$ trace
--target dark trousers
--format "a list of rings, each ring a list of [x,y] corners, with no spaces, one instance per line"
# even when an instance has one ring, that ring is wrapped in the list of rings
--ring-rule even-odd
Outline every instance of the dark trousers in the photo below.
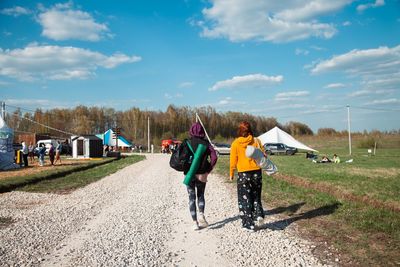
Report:
[[[238,174],[237,187],[238,197],[238,201],[239,209],[243,227],[247,227],[254,226],[254,221],[259,217],[264,218],[264,212],[261,201],[262,181],[262,174],[261,170],[254,170],[256,171],[240,172]]]
[[[53,154],[49,154],[49,158],[51,165],[55,165],[54,164],[55,155]]]
[[[28,167],[28,154],[23,154],[22,157],[23,155],[23,160],[25,168],[26,167]]]
[[[187,185],[187,189],[189,197],[189,208],[191,216],[194,221],[197,220],[196,196],[196,192],[197,194],[197,203],[199,210],[199,212],[204,213],[205,205],[205,200],[204,195],[206,184],[206,183],[200,181],[195,178],[193,178],[191,182]]]

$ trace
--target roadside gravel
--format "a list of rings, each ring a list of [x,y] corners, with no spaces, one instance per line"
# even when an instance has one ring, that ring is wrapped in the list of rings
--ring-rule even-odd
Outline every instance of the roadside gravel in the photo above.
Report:
[[[147,159],[125,168],[97,182],[66,195],[13,192],[0,195],[0,217],[12,218],[14,223],[6,227],[0,228],[0,266],[187,266],[319,266],[323,265],[310,252],[311,244],[297,237],[289,226],[280,231],[274,226],[274,222],[280,220],[271,215],[267,216],[265,228],[254,233],[245,232],[240,227],[235,192],[219,177],[211,174],[206,190],[206,214],[210,227],[197,231],[192,231],[186,190],[182,183],[182,175],[169,168],[167,155],[147,155]]]

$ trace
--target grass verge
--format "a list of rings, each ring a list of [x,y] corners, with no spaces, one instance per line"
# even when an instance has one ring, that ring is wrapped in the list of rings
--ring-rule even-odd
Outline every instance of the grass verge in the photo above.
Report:
[[[33,174],[27,175],[10,177],[5,179],[0,180],[0,193],[7,192],[11,191],[24,186],[40,182],[40,181],[47,180],[56,179],[75,172],[79,172],[88,169],[101,165],[109,163],[115,159],[110,158],[106,158],[108,159],[104,159],[97,161],[89,161],[82,164],[76,165],[69,165],[61,167],[57,167],[52,170],[46,170],[46,172],[41,172]]]
[[[383,207],[373,207],[364,202],[352,201],[340,198],[340,196],[318,191],[314,188],[309,188],[280,179],[263,175],[263,197],[267,205],[268,214],[280,214],[279,220],[271,224],[268,228],[277,229],[283,229],[295,221],[302,236],[312,241],[316,244],[314,252],[322,260],[334,261],[338,259],[341,266],[400,266],[400,257],[398,251],[400,251],[400,213]],[[220,157],[215,171],[228,178],[229,157]],[[278,164],[281,176],[285,176],[282,166]],[[352,191],[352,184],[348,183],[348,190]],[[292,161],[292,170],[296,167],[296,163]],[[288,157],[282,157],[282,161],[292,158]],[[289,175],[294,176],[293,171]]]
[[[55,179],[47,180],[43,180],[34,184],[27,185],[17,190],[29,192],[44,192],[63,193],[67,193],[75,189],[82,187],[99,180],[104,177],[132,164],[144,159],[146,157],[137,155],[126,157],[119,160],[110,161],[105,164],[95,166],[92,168],[76,172],[71,173],[59,178]]]

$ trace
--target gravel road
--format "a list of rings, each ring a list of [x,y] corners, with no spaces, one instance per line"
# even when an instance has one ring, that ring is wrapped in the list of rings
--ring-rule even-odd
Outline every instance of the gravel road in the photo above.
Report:
[[[97,182],[66,195],[15,192],[0,194],[0,217],[10,217],[15,222],[8,226],[0,228],[0,266],[204,266],[319,266],[323,265],[311,254],[311,244],[297,237],[290,227],[278,231],[273,223],[280,220],[272,215],[267,216],[265,228],[253,233],[243,231],[240,226],[235,191],[219,177],[211,174],[206,190],[206,214],[210,227],[193,232],[188,206],[188,199],[186,189],[182,183],[183,176],[168,166],[169,155],[147,155],[147,159],[127,167]]]

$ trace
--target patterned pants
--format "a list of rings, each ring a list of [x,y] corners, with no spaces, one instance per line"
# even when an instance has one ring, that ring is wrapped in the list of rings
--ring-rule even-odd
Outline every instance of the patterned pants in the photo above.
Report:
[[[261,201],[262,179],[262,174],[261,170],[254,170],[256,171],[240,172],[238,174],[237,188],[238,196],[238,201],[239,209],[243,227],[247,227],[254,226],[254,222],[258,216],[264,218],[264,212]]]
[[[189,208],[192,219],[195,221],[197,220],[196,203],[196,190],[197,192],[197,203],[199,210],[200,213],[204,213],[205,203],[204,193],[205,191],[206,183],[199,181],[195,178],[194,178],[187,187],[187,189],[189,197]]]

